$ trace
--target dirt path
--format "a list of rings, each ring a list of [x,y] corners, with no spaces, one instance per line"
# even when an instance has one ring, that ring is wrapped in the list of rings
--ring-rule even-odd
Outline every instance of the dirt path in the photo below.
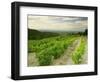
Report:
[[[59,58],[55,60],[54,59],[53,65],[66,65],[66,64],[68,65],[72,65],[73,64],[71,56],[72,52],[74,51],[76,47],[80,42],[80,38],[76,40],[75,40],[72,45],[68,47],[68,49],[64,52],[63,56],[62,56]]]
[[[38,61],[36,57],[36,53],[28,53],[28,65],[29,67],[34,66],[38,66],[39,65]]]

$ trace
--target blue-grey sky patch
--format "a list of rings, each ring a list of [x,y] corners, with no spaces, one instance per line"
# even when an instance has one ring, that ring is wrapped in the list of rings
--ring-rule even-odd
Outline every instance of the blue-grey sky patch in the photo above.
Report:
[[[87,17],[54,17],[56,18],[52,17],[50,20],[50,21],[55,22],[63,23],[64,22],[68,23],[69,22],[73,23],[79,21],[87,21]]]

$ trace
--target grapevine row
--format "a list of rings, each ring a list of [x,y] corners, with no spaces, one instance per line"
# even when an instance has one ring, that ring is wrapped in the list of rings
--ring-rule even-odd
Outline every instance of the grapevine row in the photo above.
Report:
[[[56,36],[58,37],[47,38],[40,40],[34,41],[36,40],[29,41],[28,45],[29,47],[28,51],[29,49],[30,51],[28,52],[36,52],[36,57],[38,58],[39,64],[39,65],[44,66],[44,65],[48,65],[52,64],[53,59],[57,59],[58,58],[64,53],[65,49],[67,49],[69,45],[73,43],[76,39],[76,37],[74,36],[66,36],[68,37],[64,36]]]

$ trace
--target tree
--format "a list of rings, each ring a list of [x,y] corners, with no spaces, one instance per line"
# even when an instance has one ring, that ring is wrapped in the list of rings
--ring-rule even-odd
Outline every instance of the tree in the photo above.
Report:
[[[84,35],[87,35],[88,33],[88,29],[85,29]]]

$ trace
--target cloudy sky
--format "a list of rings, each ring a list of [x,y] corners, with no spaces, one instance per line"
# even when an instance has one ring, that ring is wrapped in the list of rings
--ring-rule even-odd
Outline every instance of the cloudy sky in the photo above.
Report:
[[[28,28],[42,31],[83,31],[88,28],[88,18],[86,17],[78,17],[64,16],[42,16],[28,15]]]

